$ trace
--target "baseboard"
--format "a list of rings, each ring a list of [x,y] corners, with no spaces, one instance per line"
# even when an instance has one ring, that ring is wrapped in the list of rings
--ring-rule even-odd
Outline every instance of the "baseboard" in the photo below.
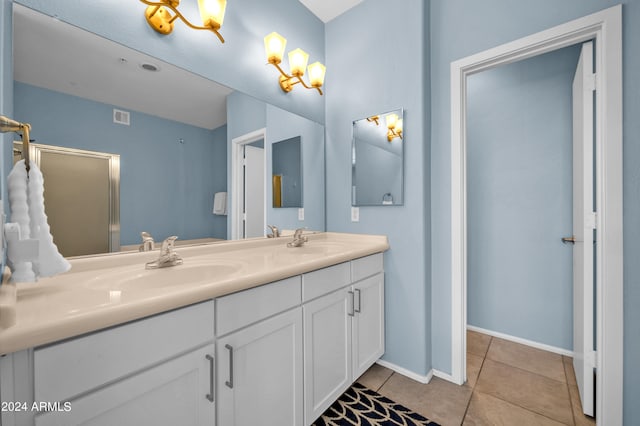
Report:
[[[574,355],[573,351],[525,339],[513,336],[498,332],[493,331],[470,325],[466,325],[468,330],[488,335],[535,348],[558,354],[563,355],[570,357],[573,357]]]
[[[453,376],[447,373],[443,372],[439,370],[434,369],[432,370],[433,376],[434,376],[452,383],[456,384],[453,378]]]
[[[425,375],[420,375],[402,367],[396,365],[392,363],[379,359],[376,363],[397,373],[424,384],[428,384],[431,380],[433,376],[433,370],[431,370]]]

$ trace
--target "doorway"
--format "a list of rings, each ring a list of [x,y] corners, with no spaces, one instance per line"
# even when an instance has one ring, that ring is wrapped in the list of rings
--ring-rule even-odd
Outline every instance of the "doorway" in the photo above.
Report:
[[[588,361],[593,350],[593,296],[593,229],[586,235],[582,232],[585,213],[592,215],[594,210],[593,199],[593,88],[584,86],[592,74],[593,43],[588,41],[471,75],[467,81],[467,187],[468,329],[557,353],[553,364],[561,365],[561,354],[573,358],[585,415],[593,416],[593,365]],[[585,109],[590,120],[583,119]],[[576,209],[581,202],[586,205]]]
[[[251,238],[264,236],[266,231],[265,166],[265,150],[266,130],[264,128],[232,139],[232,196],[231,211],[232,222],[231,239],[237,239]]]
[[[596,248],[597,265],[595,277],[597,293],[596,313],[596,329],[598,353],[595,362],[598,371],[595,409],[598,424],[622,425],[622,356],[623,350],[622,289],[622,110],[621,5],[611,8],[457,61],[451,64],[452,134],[452,226],[451,230],[452,256],[451,272],[452,280],[452,367],[451,380],[459,384],[465,383],[466,375],[467,273],[467,126],[465,113],[467,106],[467,77],[481,71],[535,56],[593,39],[597,53],[595,63],[598,95],[595,104],[595,192],[597,216],[593,216],[599,238]]]

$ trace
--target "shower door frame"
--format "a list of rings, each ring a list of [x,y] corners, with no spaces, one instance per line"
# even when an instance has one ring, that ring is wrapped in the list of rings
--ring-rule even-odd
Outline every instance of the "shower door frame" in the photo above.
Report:
[[[109,236],[108,240],[109,252],[120,252],[120,156],[115,154],[50,145],[43,144],[31,143],[29,146],[29,155],[33,162],[41,168],[41,153],[54,153],[66,155],[96,158],[104,160],[108,160],[109,166]],[[22,142],[14,142],[14,153],[22,150]]]

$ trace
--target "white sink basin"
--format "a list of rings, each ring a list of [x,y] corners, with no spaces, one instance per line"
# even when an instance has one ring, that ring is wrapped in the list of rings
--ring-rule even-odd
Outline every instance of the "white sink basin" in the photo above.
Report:
[[[189,263],[189,259],[185,259],[185,264],[155,269],[146,269],[144,264],[115,269],[111,272],[106,272],[102,275],[88,280],[83,284],[87,288],[97,290],[111,290],[130,291],[152,289],[182,285],[186,283],[192,284],[205,284],[231,275],[243,269],[246,265],[240,262],[214,261],[203,261]]]

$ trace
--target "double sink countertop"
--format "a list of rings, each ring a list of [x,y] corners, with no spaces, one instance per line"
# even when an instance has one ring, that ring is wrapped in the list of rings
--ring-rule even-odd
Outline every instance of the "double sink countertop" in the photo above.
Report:
[[[9,353],[61,340],[236,292],[387,250],[389,246],[387,236],[335,233],[305,234],[309,241],[297,249],[285,246],[292,237],[265,238],[231,241],[176,248],[176,252],[185,260],[182,265],[150,270],[145,269],[145,263],[157,259],[159,251],[128,253],[118,253],[69,259],[72,265],[71,271],[53,277],[40,279],[37,283],[4,284],[0,286],[0,355]]]

